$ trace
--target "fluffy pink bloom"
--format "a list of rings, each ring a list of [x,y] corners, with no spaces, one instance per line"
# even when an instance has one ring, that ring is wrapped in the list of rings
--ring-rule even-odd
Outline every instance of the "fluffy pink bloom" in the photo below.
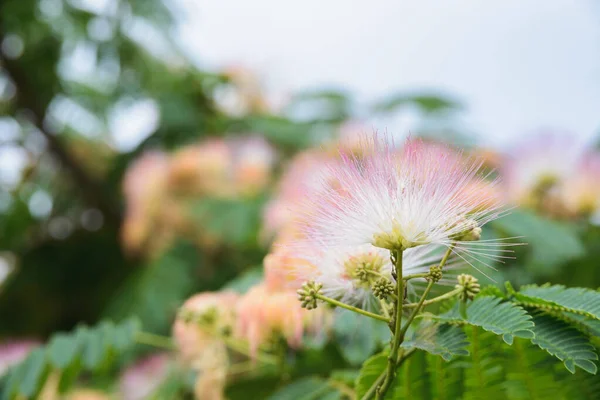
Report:
[[[403,274],[427,273],[431,265],[439,262],[447,246],[454,244],[453,250],[459,257],[447,264],[446,269],[454,269],[478,261],[487,265],[482,259],[502,259],[502,243],[471,241],[480,235],[481,226],[498,215],[500,204],[495,182],[490,182],[478,173],[480,164],[444,146],[409,139],[401,150],[394,148],[386,136],[361,137],[359,150],[350,154],[342,153],[339,161],[321,165],[322,171],[311,175],[315,181],[303,193],[294,210],[298,215],[292,225],[299,233],[274,246],[274,250],[265,260],[267,282],[293,284],[312,279],[323,285],[322,290],[326,296],[369,309],[377,303],[372,294],[372,284],[383,276],[390,279],[392,270],[389,249],[403,248]],[[361,275],[365,266],[375,273],[366,278]],[[409,290],[414,291],[417,280],[410,283]],[[295,181],[296,187],[303,185],[299,176]]]
[[[540,190],[551,190],[556,183],[562,182],[573,176],[581,159],[584,149],[583,144],[576,141],[568,134],[560,134],[552,132],[537,134],[518,144],[515,148],[511,149],[504,161],[501,171],[508,200],[516,204],[531,205]]]
[[[560,198],[569,213],[573,215],[596,215],[600,210],[600,153],[587,153],[581,159],[573,176],[563,182],[560,188]]]
[[[368,245],[389,249],[398,248],[404,249],[429,244],[448,245],[458,241],[458,249],[465,244],[460,240],[461,236],[497,217],[499,212],[500,204],[483,191],[474,189],[473,183],[494,186],[495,182],[486,182],[485,177],[478,175],[479,165],[438,146],[429,146],[418,140],[408,140],[400,153],[396,152],[383,136],[376,135],[366,141],[372,141],[375,149],[371,157],[344,157],[342,164],[332,166],[331,174],[336,177],[339,187],[335,188],[327,187],[308,196],[309,213],[303,225],[309,240],[327,249],[349,246],[354,247]]]
[[[310,205],[305,202],[306,196],[322,189],[322,187],[335,184],[335,177],[330,174],[331,166],[339,163],[339,159],[332,155],[325,152],[314,150],[310,150],[297,155],[286,168],[280,181],[274,197],[265,208],[263,219],[264,219],[263,236],[269,240],[281,231],[286,230],[292,225],[302,219],[307,211],[306,207]]]
[[[262,191],[268,185],[276,158],[275,150],[262,136],[250,135],[223,139],[219,138],[209,139],[194,145],[183,148],[174,154],[171,162],[169,174],[169,184],[171,188],[181,194],[192,194],[223,198],[245,197],[254,196]]]
[[[123,190],[126,201],[126,212],[125,219],[122,229],[122,235],[125,247],[132,251],[137,251],[144,245],[153,231],[155,232],[157,218],[161,212],[166,188],[168,158],[163,153],[151,152],[145,154],[132,164],[127,171],[123,183]]]
[[[19,363],[25,359],[32,350],[39,346],[39,342],[32,340],[11,340],[0,344],[0,376],[2,376],[11,366]]]
[[[179,318],[175,322],[173,328],[173,335],[181,360],[186,364],[200,368],[211,361],[205,358],[211,355],[211,349],[219,347],[218,353],[223,345],[217,336],[225,330],[231,330],[234,323],[236,305],[240,297],[236,292],[224,291],[222,292],[207,292],[194,295],[183,304],[182,310],[191,313],[195,316],[201,316],[210,313],[214,321],[208,326],[203,326],[194,320],[187,322]]]
[[[234,184],[238,191],[243,196],[253,196],[259,193],[270,183],[273,167],[277,158],[273,147],[261,136],[250,136],[230,141],[233,152],[233,178]]]
[[[552,132],[539,134],[522,142],[507,155],[502,170],[508,200],[516,204],[534,209],[556,217],[590,216],[598,212],[600,205],[600,155],[584,143],[575,139],[571,135]]]
[[[267,344],[269,340],[281,335],[291,347],[296,348],[301,346],[303,336],[305,332],[317,329],[322,326],[324,315],[324,309],[313,311],[309,311],[302,308],[295,292],[288,290],[273,290],[263,283],[252,287],[240,300],[237,307],[237,320],[235,335],[248,341],[252,355],[256,354],[260,346]]]
[[[140,360],[125,370],[120,380],[120,391],[123,400],[140,400],[148,398],[159,386],[168,373],[170,358],[169,354],[155,354]]]

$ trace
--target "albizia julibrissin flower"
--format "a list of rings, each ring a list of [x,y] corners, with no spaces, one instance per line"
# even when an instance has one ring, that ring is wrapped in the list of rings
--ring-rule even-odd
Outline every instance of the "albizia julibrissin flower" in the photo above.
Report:
[[[268,346],[279,337],[285,340],[290,347],[297,348],[301,346],[304,335],[309,333],[322,334],[324,325],[327,319],[327,309],[321,309],[312,312],[302,308],[297,299],[297,294],[292,290],[274,290],[270,288],[263,282],[251,288],[239,301],[237,307],[237,323],[234,332],[234,336],[247,341],[250,347],[251,354],[256,355],[261,346]]]
[[[340,164],[331,166],[331,173],[337,178],[337,187],[326,186],[321,190],[307,195],[309,213],[301,224],[308,240],[326,251],[342,248],[370,245],[389,250],[404,250],[422,245],[435,244],[443,246],[453,246],[453,251],[462,257],[467,255],[475,259],[498,256],[485,250],[495,249],[498,243],[474,242],[481,235],[481,226],[498,217],[501,212],[501,204],[491,191],[482,190],[483,186],[493,187],[496,183],[479,174],[480,164],[441,146],[426,144],[418,140],[408,139],[400,151],[395,149],[386,136],[374,135],[364,139],[365,146],[373,147],[371,155],[360,158],[349,156],[343,158]]]
[[[233,329],[235,318],[235,308],[240,296],[236,293],[231,291],[222,291],[220,292],[206,292],[197,294],[188,299],[182,306],[180,314],[173,326],[173,337],[177,347],[179,357],[182,362],[195,368],[200,369],[213,363],[212,356],[216,354],[220,355],[224,346],[220,336]]]
[[[535,135],[519,144],[505,157],[501,171],[504,183],[507,201],[557,217],[591,216],[600,210],[600,155],[582,142],[575,139],[572,135],[553,132],[548,132]]]

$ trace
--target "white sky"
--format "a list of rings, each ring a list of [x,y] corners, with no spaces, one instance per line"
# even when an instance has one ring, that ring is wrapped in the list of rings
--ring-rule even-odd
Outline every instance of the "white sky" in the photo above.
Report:
[[[185,46],[203,65],[215,67],[240,63],[258,71],[274,95],[326,85],[347,88],[364,103],[398,90],[437,89],[455,95],[468,105],[464,118],[468,127],[482,134],[484,143],[502,144],[540,127],[563,128],[588,139],[600,131],[600,8],[591,1],[554,0],[550,1],[491,0],[415,1],[385,0],[373,1],[327,0],[280,1],[274,0],[179,0],[185,4],[187,19],[180,31]],[[378,129],[398,129],[394,126],[377,126]]]

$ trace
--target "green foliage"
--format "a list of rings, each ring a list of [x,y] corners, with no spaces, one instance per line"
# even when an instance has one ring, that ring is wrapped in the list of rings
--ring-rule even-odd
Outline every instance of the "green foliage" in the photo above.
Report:
[[[518,259],[536,276],[548,277],[557,272],[561,265],[568,261],[581,257],[586,252],[573,226],[561,222],[553,221],[525,210],[515,209],[509,214],[493,222],[493,226],[503,232],[507,237],[522,237],[527,244],[518,253]]]
[[[232,290],[241,294],[247,292],[249,288],[262,281],[264,275],[264,271],[262,266],[256,266],[258,267],[251,268],[237,276],[236,278],[228,282],[223,288],[225,290]]]
[[[268,398],[268,400],[317,400],[324,399],[331,400],[342,399],[341,395],[338,390],[331,386],[325,379],[314,377],[309,377],[300,379],[279,390]]]
[[[226,241],[233,245],[246,245],[250,243],[256,242],[256,234],[259,230],[260,218],[260,213],[263,203],[261,199],[247,200],[231,200],[204,198],[195,202],[192,206],[192,215],[197,220],[197,225],[203,228],[205,234],[220,241]]]
[[[460,322],[481,327],[486,330],[502,336],[503,340],[508,344],[512,344],[514,337],[531,338],[533,337],[531,317],[520,307],[507,302],[502,302],[502,299],[489,296],[479,296],[470,304],[466,311],[466,318],[460,317],[459,307],[459,303],[449,312],[435,318],[442,321],[451,322]]]
[[[500,347],[502,343],[497,340],[491,332],[485,332],[481,330],[476,326],[468,328],[470,344],[470,357],[464,360],[464,391],[462,399],[479,399],[485,392],[485,397],[491,399],[503,399],[502,383],[503,381],[503,364],[497,362],[503,351]]]
[[[591,319],[600,320],[600,292],[582,288],[567,288],[561,285],[546,285],[542,286],[532,285],[528,285],[520,288],[519,292],[514,294],[515,298],[529,307],[540,308],[550,310],[557,310],[578,314]]]
[[[432,324],[423,324],[410,337],[402,343],[402,347],[409,350],[414,348],[426,351],[431,354],[436,355],[440,355],[445,361],[449,361],[455,356],[465,356],[469,355],[467,348],[468,344],[467,337],[461,328],[447,324],[434,325]]]
[[[114,362],[118,356],[123,356],[129,350],[133,348],[137,334],[140,328],[139,320],[132,318],[117,324],[105,321],[95,327],[80,326],[73,333],[59,333],[52,337],[47,346],[33,350],[24,361],[9,370],[4,385],[0,386],[3,400],[8,400],[20,398],[35,398],[44,385],[50,372],[59,374],[59,390],[62,394],[72,385],[78,374],[85,372],[93,372],[106,371]]]
[[[336,310],[336,312],[333,329],[335,341],[338,345],[341,352],[345,359],[350,363],[354,365],[360,365],[364,360],[372,355],[378,347],[380,347],[389,340],[389,329],[385,323],[370,318],[366,318],[356,313],[346,310]]]
[[[117,319],[124,318],[129,315],[135,315],[139,317],[146,329],[156,332],[162,332],[167,330],[174,316],[184,300],[193,293],[193,274],[201,261],[195,249],[187,243],[182,242],[176,244],[153,262],[139,269],[121,288],[113,299],[106,312],[106,317]]]
[[[376,382],[381,383],[380,379],[386,368],[388,355],[388,352],[382,352],[371,357],[364,362],[361,369],[355,385],[356,397],[360,399],[369,391]],[[390,387],[390,392],[393,392],[394,387]]]
[[[598,356],[588,338],[573,327],[564,322],[549,315],[538,314],[534,316],[535,328],[534,326],[535,337],[532,342],[556,357],[563,361],[565,366],[570,372],[575,373],[575,366],[579,367],[592,374],[596,374],[597,367],[593,360],[598,360]]]

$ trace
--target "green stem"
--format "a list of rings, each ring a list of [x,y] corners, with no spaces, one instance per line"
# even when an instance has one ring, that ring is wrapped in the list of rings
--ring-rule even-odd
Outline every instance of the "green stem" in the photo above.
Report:
[[[386,373],[383,382],[376,390],[376,395],[377,399],[383,399],[393,380],[395,375],[398,358],[399,347],[401,343],[402,315],[404,295],[404,288],[402,276],[403,250],[397,250],[395,259],[396,263],[395,267],[396,277],[396,294],[397,298],[396,303],[396,307],[394,311],[394,333],[392,339],[390,354],[389,353]]]
[[[219,337],[225,344],[227,346],[233,350],[248,357],[259,361],[263,363],[268,364],[277,365],[278,361],[277,357],[268,354],[257,352],[257,354],[251,354],[248,346],[231,338],[227,337]]]
[[[429,280],[428,284],[419,301],[414,309],[406,321],[403,327],[400,332],[400,341],[402,342],[407,331],[410,325],[416,316],[420,311],[423,305],[428,294],[432,288],[434,284],[434,280]]]
[[[245,361],[247,362],[243,362],[231,365],[228,367],[227,372],[230,375],[235,375],[244,373],[254,371],[257,369],[256,363],[252,361]]]
[[[375,396],[377,388],[379,387],[385,378],[387,370],[384,370],[379,376],[374,383],[360,400],[370,400]],[[399,355],[397,363],[397,368],[401,366],[408,357],[414,353],[415,349],[414,348]]]
[[[439,266],[441,267],[445,266],[445,265],[453,250],[456,244],[454,243],[452,243],[448,248],[441,261],[440,262]]]
[[[384,300],[380,299],[379,300],[381,309],[385,317],[388,318],[390,317],[389,311],[387,305],[387,304]]]
[[[405,309],[406,308],[414,308],[420,305],[425,306],[439,302],[444,300],[449,299],[461,293],[463,290],[462,288],[458,288],[439,296],[432,299],[423,301],[421,305],[421,300],[417,303],[412,303],[404,304]]]
[[[135,341],[141,344],[147,345],[159,348],[170,350],[174,350],[175,346],[170,338],[168,337],[140,331],[136,333],[135,337]]]
[[[428,274],[430,273],[416,273],[418,274],[413,274],[404,276],[402,279],[406,281],[416,278],[424,278],[430,275]]]
[[[335,306],[347,309],[354,312],[370,317],[383,322],[390,323],[390,318],[387,318],[384,316],[366,311],[356,307],[349,305],[328,297],[320,294],[316,294],[316,298],[329,303]]]

